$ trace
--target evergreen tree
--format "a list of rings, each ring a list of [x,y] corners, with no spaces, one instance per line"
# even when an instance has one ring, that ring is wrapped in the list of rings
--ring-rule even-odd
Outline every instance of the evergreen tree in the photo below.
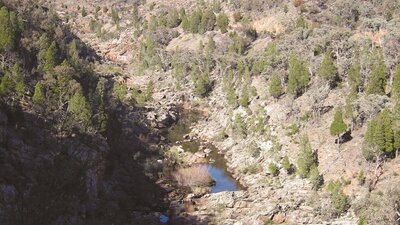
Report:
[[[383,54],[380,50],[380,52],[376,52],[375,55],[377,58],[374,63],[373,66],[371,75],[370,75],[367,87],[367,92],[365,92],[369,95],[372,94],[383,95],[385,94],[386,80],[386,67],[384,61]]]
[[[43,66],[43,70],[47,73],[51,72],[54,68],[56,65],[57,50],[56,43],[53,41],[52,43],[46,51],[44,56],[45,62],[45,63]]]
[[[16,40],[15,39],[15,29],[12,24],[10,17],[10,14],[8,10],[4,5],[0,10],[0,49],[7,50],[14,48]]]
[[[185,32],[189,32],[190,30],[190,24],[187,16],[186,15],[182,18],[182,22],[181,24],[182,28]]]
[[[83,6],[81,10],[81,15],[82,17],[86,17],[87,15],[87,13],[85,7]]]
[[[45,97],[44,97],[42,85],[40,81],[35,85],[35,87],[34,94],[32,98],[33,103],[37,105],[43,106],[45,102]]]
[[[118,25],[120,21],[120,17],[119,16],[118,11],[113,8],[111,9],[111,13],[112,21],[115,23],[113,24],[117,24]]]
[[[348,71],[349,81],[350,87],[352,92],[357,93],[359,92],[362,82],[361,75],[361,67],[359,63],[353,63],[349,69]]]
[[[318,168],[315,164],[313,166],[312,164],[309,174],[309,179],[312,185],[312,187],[314,190],[318,190],[321,186],[323,183],[323,179],[322,175],[320,175]]]
[[[379,115],[368,123],[367,131],[365,135],[363,147],[363,151],[364,157],[368,160],[372,160],[381,155],[392,156],[395,149],[397,150],[400,145],[399,139],[398,132],[396,128],[394,128],[393,119],[388,109],[384,109]]]
[[[69,45],[69,51],[68,51],[70,59],[71,64],[76,67],[77,66],[79,65],[79,54],[78,45],[76,39],[74,39]]]
[[[394,140],[394,136],[392,123],[392,119],[390,113],[388,109],[384,109],[381,114],[381,118],[384,131],[384,137],[385,141],[384,150],[386,153],[392,153],[394,149],[393,144]]]
[[[217,16],[216,21],[218,27],[222,33],[226,33],[228,30],[227,30],[229,23],[229,19],[227,15],[223,12],[222,12]]]
[[[23,97],[25,94],[27,88],[26,87],[24,78],[22,70],[19,65],[18,63],[15,63],[13,67],[11,69],[11,73],[12,79],[14,83],[16,93],[18,97]]]
[[[398,66],[397,64],[396,70],[394,76],[393,84],[392,89],[391,96],[394,101],[396,104],[400,103],[400,63]]]
[[[294,95],[297,96],[305,92],[306,88],[307,87],[310,80],[310,76],[309,72],[307,68],[304,64],[304,62],[300,61],[297,55],[292,53],[289,58],[289,68],[288,85],[287,89],[289,93]]]
[[[302,15],[297,19],[296,23],[296,27],[299,28],[307,29],[308,28],[308,24],[303,15]]]
[[[247,85],[244,88],[243,86],[242,93],[239,103],[242,107],[247,107],[249,104],[249,93]]]
[[[167,24],[169,28],[174,28],[180,25],[181,21],[181,19],[180,19],[178,11],[175,8],[171,10],[170,11],[168,14],[168,19]]]
[[[334,63],[334,61],[332,57],[332,53],[330,49],[328,49],[325,54],[325,56],[318,71],[318,75],[324,79],[328,80],[330,84],[331,87],[335,87],[338,79],[337,73],[337,69]]]
[[[282,159],[281,164],[283,169],[284,168],[287,172],[288,174],[292,173],[292,165],[289,160],[288,156],[287,155]]]
[[[304,178],[308,177],[311,169],[315,164],[315,160],[313,152],[307,135],[306,137],[306,135],[301,138],[300,147],[300,152],[298,156],[297,162],[297,166],[298,170],[297,171],[299,175],[303,178]]]
[[[202,15],[203,17],[203,12],[199,9],[195,11],[194,11],[191,16],[190,19],[190,31],[193,33],[197,33],[199,32],[199,28],[201,23]]]
[[[213,30],[216,22],[216,17],[214,13],[210,8],[203,13],[201,21],[199,28],[199,33],[204,33],[204,32]]]
[[[90,125],[90,121],[92,116],[92,112],[91,111],[90,106],[85,97],[81,93],[77,92],[70,98],[70,99],[68,103],[68,112],[70,112],[75,120],[78,122],[83,124],[85,128]]]
[[[272,97],[273,96],[275,98],[279,98],[279,96],[281,96],[283,91],[282,90],[281,80],[277,74],[278,73],[274,73],[271,78],[270,82],[269,91]]]
[[[343,120],[342,109],[341,107],[338,107],[335,113],[333,122],[331,123],[330,130],[331,135],[336,135],[338,138],[338,144],[340,144],[340,134],[346,131],[347,127]]]

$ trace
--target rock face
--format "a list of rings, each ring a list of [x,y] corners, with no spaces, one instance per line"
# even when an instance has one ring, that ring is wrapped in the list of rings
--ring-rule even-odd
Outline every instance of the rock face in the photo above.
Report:
[[[119,221],[126,224],[145,224],[129,217],[133,211],[140,213],[151,210],[155,212],[164,210],[164,190],[148,177],[160,166],[157,162],[158,156],[158,150],[144,144],[139,138],[140,134],[146,135],[149,131],[132,123],[140,121],[136,112],[125,109],[114,114],[113,126],[109,127],[107,140],[100,135],[76,132],[68,134],[59,134],[52,129],[52,124],[29,112],[13,112],[1,109],[0,115],[0,224],[21,224],[20,218],[29,218],[31,224],[64,224],[56,221],[70,221],[74,224],[101,223],[98,221]],[[143,171],[143,161],[147,161],[151,170]],[[139,152],[143,153],[135,161],[131,157]],[[159,221],[148,216],[142,219]],[[91,218],[87,217],[91,215],[101,215]]]

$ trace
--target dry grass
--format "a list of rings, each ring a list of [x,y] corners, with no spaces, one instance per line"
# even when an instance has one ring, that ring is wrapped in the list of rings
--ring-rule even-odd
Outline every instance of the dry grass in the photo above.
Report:
[[[181,168],[176,171],[172,174],[175,179],[177,180],[180,185],[185,186],[191,187],[200,186],[207,186],[211,185],[214,181],[210,174],[209,173],[206,166],[204,165],[196,165],[191,167],[185,168]]]

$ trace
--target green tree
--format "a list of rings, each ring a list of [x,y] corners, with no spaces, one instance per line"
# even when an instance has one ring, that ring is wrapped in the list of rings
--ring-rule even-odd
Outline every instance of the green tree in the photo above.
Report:
[[[335,87],[338,80],[337,71],[337,69],[334,63],[334,61],[332,57],[332,53],[330,49],[328,49],[325,54],[325,56],[318,71],[318,75],[324,79],[328,80],[330,84],[331,87]]]
[[[52,43],[46,51],[44,56],[45,62],[43,66],[43,70],[47,73],[53,72],[52,71],[56,65],[57,55],[57,47],[55,42],[53,41]]]
[[[239,104],[243,107],[247,107],[249,104],[249,93],[248,88],[246,85],[244,88],[243,86],[242,92],[241,99],[240,97]]]
[[[197,33],[199,32],[199,28],[201,23],[202,15],[203,17],[203,12],[199,9],[195,11],[194,11],[191,16],[189,21],[190,25],[190,31],[193,33]]]
[[[271,162],[268,166],[268,170],[272,176],[277,176],[279,173],[279,169],[275,163]]]
[[[303,15],[302,15],[299,17],[298,18],[296,22],[296,27],[299,28],[307,29],[308,28],[308,24]]]
[[[289,160],[289,157],[286,155],[282,160],[281,162],[282,168],[286,170],[288,174],[291,174],[293,172],[293,168],[291,167],[293,167]]]
[[[83,6],[81,10],[81,15],[82,17],[86,17],[87,15],[87,13],[85,7]]]
[[[362,82],[361,75],[361,67],[359,63],[358,62],[352,64],[348,71],[349,81],[350,87],[352,92],[357,93],[359,92]]]
[[[181,17],[180,19],[178,11],[174,8],[175,9],[170,10],[168,14],[168,19],[167,24],[169,28],[174,28],[180,25],[181,21]]]
[[[208,9],[203,13],[201,21],[199,28],[199,33],[204,33],[204,32],[213,30],[216,22],[216,17],[212,9]]]
[[[309,174],[309,178],[312,185],[313,189],[318,190],[321,186],[323,183],[323,178],[321,174],[319,172],[318,167],[314,164],[311,168]]]
[[[297,171],[300,176],[300,177],[305,178],[309,176],[310,171],[312,167],[316,164],[314,154],[311,147],[308,136],[304,135],[301,139],[300,146],[300,152],[297,159]]]
[[[393,156],[394,150],[399,148],[399,141],[398,130],[394,129],[393,118],[388,109],[384,109],[379,115],[368,123],[367,131],[365,135],[363,146],[363,153],[364,157],[368,160],[374,160],[383,155],[389,156]]]
[[[331,135],[337,136],[338,145],[340,145],[340,134],[346,131],[347,127],[346,123],[343,120],[343,118],[342,107],[338,107],[336,111],[334,116],[334,120],[332,122],[330,127],[330,131]]]
[[[113,22],[118,25],[120,21],[120,17],[119,16],[118,11],[113,8],[111,10],[111,17]]]
[[[69,44],[69,48],[68,52],[71,64],[76,67],[77,66],[79,65],[79,55],[78,44],[76,39],[75,39]]]
[[[16,93],[19,98],[20,96],[20,98],[24,96],[26,92],[26,86],[23,74],[23,72],[18,63],[15,63],[13,67],[11,69],[11,73],[12,79],[14,83]]]
[[[392,89],[391,96],[394,101],[396,104],[400,103],[400,63],[398,66],[397,64],[396,70],[394,76],[393,84]]]
[[[40,106],[43,106],[45,102],[45,98],[43,92],[43,88],[41,83],[40,81],[36,83],[33,97],[32,98],[33,103]]]
[[[222,33],[226,33],[228,30],[227,30],[229,23],[229,19],[227,15],[223,12],[222,12],[217,16],[216,21],[218,27]]]
[[[374,62],[371,75],[370,75],[367,87],[367,91],[366,92],[368,95],[372,94],[383,95],[385,94],[386,80],[386,68],[382,51],[378,51],[380,52],[375,52],[375,57],[377,57]]]
[[[12,24],[12,23],[8,9],[4,6],[0,9],[0,49],[7,50],[13,49],[15,46],[16,39],[15,34],[15,29]]]
[[[190,25],[188,17],[185,15],[182,19],[181,25],[183,30],[186,32],[190,32]]]
[[[339,215],[346,211],[348,208],[348,197],[344,194],[341,182],[339,181],[332,181],[327,185],[327,189],[330,193],[331,202],[336,215]]]
[[[92,116],[92,112],[90,106],[85,97],[80,92],[76,92],[70,99],[68,103],[68,111],[73,117],[77,122],[82,123],[85,128],[90,125],[90,121]]]
[[[287,92],[296,96],[297,96],[305,92],[306,88],[307,87],[310,80],[310,75],[308,70],[304,62],[300,61],[300,60],[296,54],[292,53],[289,58],[289,68],[288,83]]]
[[[279,98],[282,94],[283,93],[281,81],[277,73],[274,73],[271,78],[269,87],[269,91],[272,97],[273,96],[275,98]]]

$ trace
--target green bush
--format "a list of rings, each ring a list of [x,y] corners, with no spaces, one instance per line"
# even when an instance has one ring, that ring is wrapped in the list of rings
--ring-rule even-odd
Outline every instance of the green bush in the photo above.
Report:
[[[359,185],[364,185],[366,180],[365,173],[364,175],[364,170],[362,170],[358,173],[357,178],[357,180]]]

